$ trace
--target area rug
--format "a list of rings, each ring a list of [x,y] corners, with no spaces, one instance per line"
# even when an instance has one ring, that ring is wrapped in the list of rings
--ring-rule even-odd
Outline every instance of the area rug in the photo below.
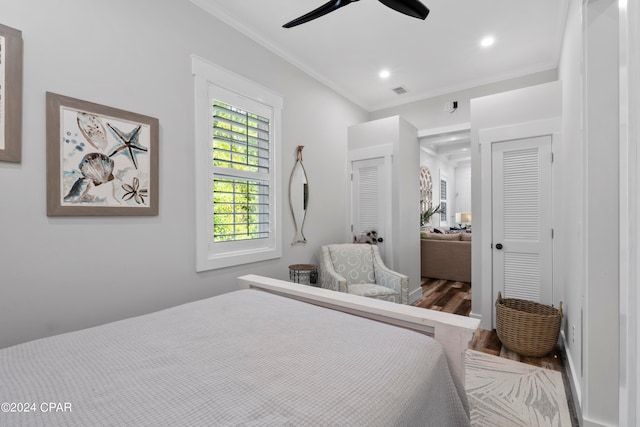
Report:
[[[466,389],[469,400],[472,426],[511,427],[568,427],[572,426],[561,372],[545,369],[471,350],[466,352]]]

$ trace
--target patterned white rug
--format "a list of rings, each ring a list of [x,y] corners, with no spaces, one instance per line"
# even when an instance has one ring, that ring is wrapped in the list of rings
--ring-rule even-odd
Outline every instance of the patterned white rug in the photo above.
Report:
[[[475,427],[485,426],[489,427],[572,427],[561,372],[541,368],[471,350],[467,350],[466,359],[466,389],[469,400],[471,416],[471,425]]]

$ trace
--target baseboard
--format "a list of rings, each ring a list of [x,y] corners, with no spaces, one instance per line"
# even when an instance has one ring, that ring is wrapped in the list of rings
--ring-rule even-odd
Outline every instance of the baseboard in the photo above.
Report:
[[[576,415],[582,426],[586,426],[588,424],[583,424],[583,420],[581,406],[581,388],[580,383],[576,374],[576,371],[570,351],[568,349],[566,338],[563,330],[560,333],[561,338],[560,343],[561,355],[566,363],[564,363],[565,372],[567,376],[569,385],[571,389],[571,396],[573,401],[573,405],[577,413]]]
[[[602,423],[589,420],[586,419],[582,421],[581,427],[612,427],[611,425],[603,424]]]
[[[414,303],[419,300],[422,296],[422,289],[421,287],[417,287],[419,288],[417,289],[412,292],[410,292],[408,300],[410,305]]]
[[[472,311],[471,313],[470,311],[469,317],[482,321],[483,317],[482,314],[475,313]]]
[[[471,317],[477,318],[478,319],[482,319],[482,315],[477,313],[474,313],[472,310],[469,315]]]

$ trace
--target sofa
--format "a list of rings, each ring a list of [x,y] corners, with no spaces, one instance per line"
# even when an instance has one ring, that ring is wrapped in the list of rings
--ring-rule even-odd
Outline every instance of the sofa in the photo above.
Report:
[[[423,232],[421,235],[421,276],[424,277],[464,282],[471,282],[471,233],[458,233],[444,234],[428,232]]]

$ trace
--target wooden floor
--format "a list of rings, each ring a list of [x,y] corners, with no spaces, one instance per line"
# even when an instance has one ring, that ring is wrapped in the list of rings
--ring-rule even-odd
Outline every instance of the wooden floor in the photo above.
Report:
[[[421,282],[422,292],[422,297],[412,305],[416,306],[465,316],[470,315],[471,307],[471,284],[463,282],[456,282],[438,279],[423,278]]]
[[[421,278],[422,297],[412,305],[416,306],[460,315],[469,316],[471,309],[471,299],[472,291],[470,283],[449,281],[439,279]],[[542,358],[525,357],[504,348],[499,339],[495,330],[478,329],[470,345],[471,349],[548,369],[564,372],[563,362],[560,355],[560,351],[556,348],[553,352]]]

